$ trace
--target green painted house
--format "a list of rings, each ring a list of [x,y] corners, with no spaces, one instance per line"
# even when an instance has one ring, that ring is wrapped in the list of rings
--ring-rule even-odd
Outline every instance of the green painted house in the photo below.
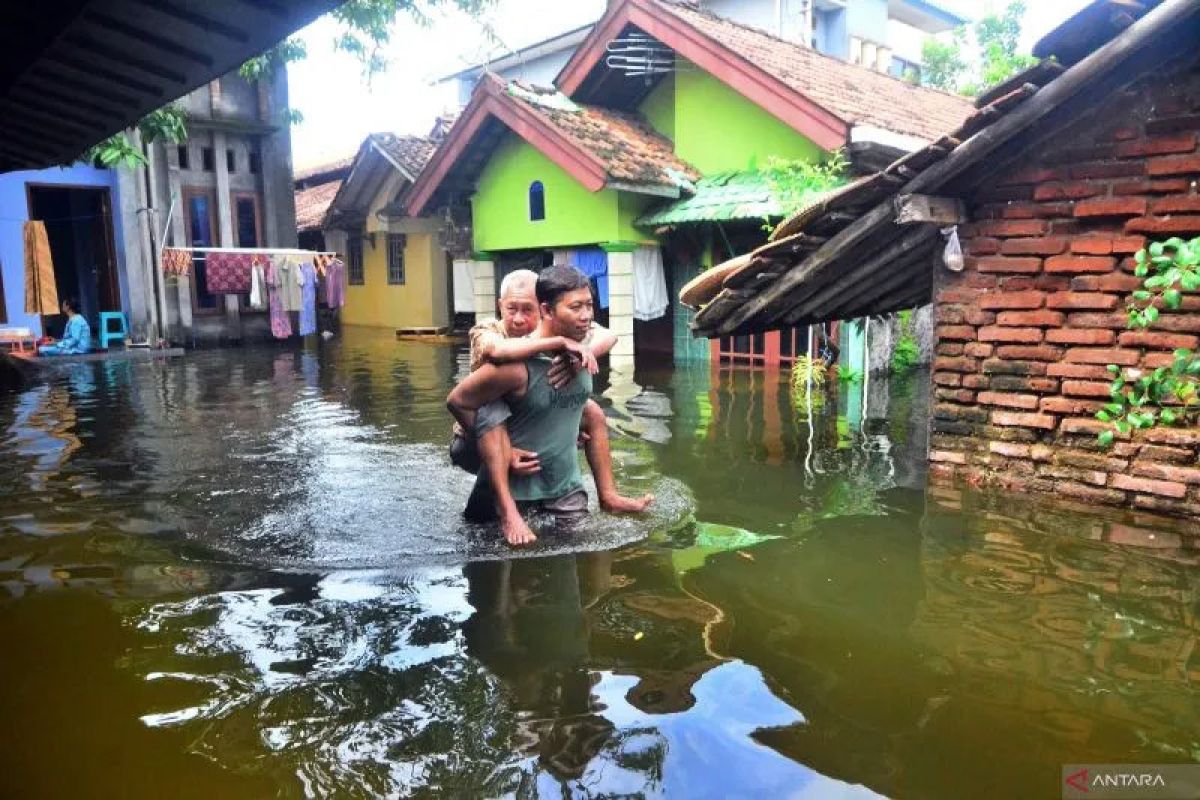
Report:
[[[714,344],[690,336],[691,311],[672,301],[683,284],[714,264],[758,247],[765,239],[764,223],[789,211],[764,169],[778,161],[817,161],[836,151],[894,156],[917,147],[961,122],[971,111],[970,103],[812,50],[687,5],[663,0],[616,0],[582,42],[551,88],[539,88],[486,76],[407,197],[407,213],[471,221],[476,312],[491,313],[498,279],[511,269],[571,262],[596,279],[601,317],[622,339],[610,362],[615,369],[632,368],[634,358],[685,361],[711,358],[756,365],[785,362],[798,352],[800,334],[789,332],[726,339]]]

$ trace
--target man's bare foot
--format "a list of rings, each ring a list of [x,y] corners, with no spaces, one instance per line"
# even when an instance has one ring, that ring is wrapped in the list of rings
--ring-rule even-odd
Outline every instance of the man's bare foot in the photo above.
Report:
[[[535,542],[537,538],[520,515],[515,515],[501,519],[500,526],[507,543],[512,546],[523,546]]]
[[[655,499],[653,494],[648,493],[639,498],[629,498],[618,494],[614,494],[600,497],[600,505],[603,510],[609,513],[636,513],[644,511]]]

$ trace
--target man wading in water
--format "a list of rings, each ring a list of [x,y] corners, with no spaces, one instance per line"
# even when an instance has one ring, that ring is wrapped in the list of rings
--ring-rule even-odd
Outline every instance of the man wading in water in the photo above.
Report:
[[[492,359],[530,355],[523,348],[540,352],[565,352],[572,358],[567,373],[559,380],[552,360],[537,354],[524,363],[482,364],[450,393],[448,406],[463,430],[478,434],[478,453],[483,463],[465,513],[471,520],[482,521],[499,518],[506,540],[515,546],[537,540],[524,521],[517,503],[546,510],[561,518],[577,518],[587,513],[587,502],[575,451],[586,404],[594,408],[585,427],[588,456],[596,481],[602,508],[614,512],[644,511],[654,497],[624,498],[616,491],[602,410],[590,401],[594,360],[589,350],[578,345],[587,338],[593,327],[593,303],[588,280],[572,267],[550,267],[537,278],[535,291],[541,314],[540,322],[527,341],[494,342],[481,350]],[[501,309],[507,337],[521,333],[511,326],[526,316],[505,305],[520,302],[522,286],[513,280],[502,287]],[[456,464],[465,461],[460,451],[470,444],[456,442]],[[525,457],[513,464],[512,453]]]

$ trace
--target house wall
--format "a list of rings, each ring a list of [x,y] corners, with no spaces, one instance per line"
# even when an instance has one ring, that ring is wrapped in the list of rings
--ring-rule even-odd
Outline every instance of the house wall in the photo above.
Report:
[[[961,274],[940,270],[935,275],[937,328],[931,451],[932,475],[1104,504],[1183,514],[1200,514],[1200,430],[1160,428],[1120,439],[1108,450],[1099,449],[1095,435],[1108,426],[1093,417],[1109,395],[1109,364],[1117,364],[1129,375],[1172,363],[1172,350],[1200,346],[1200,296],[1186,296],[1181,311],[1166,311],[1148,331],[1127,330],[1126,305],[1142,281],[1133,275],[1133,254],[1149,241],[1200,235],[1200,118],[1194,114],[1200,98],[1200,72],[1165,73],[1118,95],[1040,151],[1031,150],[1019,171],[1003,174],[992,188],[970,199],[972,222],[960,228],[968,256]]]
[[[346,293],[346,303],[341,312],[341,318],[344,324],[387,328],[393,330],[404,328],[444,327],[449,324],[444,253],[438,245],[436,232],[408,233],[405,249],[405,284],[389,285],[387,281],[387,249],[385,232],[376,232],[374,247],[368,240],[363,244],[364,285],[348,285]]]
[[[515,135],[509,135],[490,158],[479,179],[477,192],[472,199],[474,245],[477,250],[486,251],[533,248],[566,247],[612,241],[636,241],[644,237],[632,226],[638,204],[621,201],[620,193],[609,188],[590,193],[571,176],[526,142]],[[545,220],[529,220],[528,191],[533,181],[542,181],[545,194]]]
[[[747,170],[763,164],[769,156],[801,160],[819,159],[822,152],[814,143],[777,118],[720,81],[695,67],[682,61],[675,74],[662,80],[639,107],[653,127],[674,141],[677,154],[705,174],[730,170]]]
[[[12,172],[0,175],[0,272],[3,277],[6,325],[17,327],[26,327],[41,335],[40,316],[26,314],[24,308],[24,253],[23,224],[29,217],[27,186],[33,184],[109,188],[113,218],[111,223],[122,309],[129,308],[129,281],[126,269],[125,244],[121,233],[125,224],[134,224],[122,215],[115,171],[79,164],[71,167]],[[73,288],[60,290],[60,299],[77,293]],[[89,320],[94,326],[97,320]]]

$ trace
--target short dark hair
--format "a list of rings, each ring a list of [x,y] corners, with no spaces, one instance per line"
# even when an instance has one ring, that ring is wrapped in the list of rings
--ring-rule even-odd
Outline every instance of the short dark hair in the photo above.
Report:
[[[580,271],[574,267],[568,266],[556,265],[545,269],[539,274],[535,289],[538,302],[546,304],[552,308],[563,294],[583,288],[590,288],[589,279]]]
[[[67,308],[70,312],[79,313],[79,303],[76,299],[68,297],[63,299],[61,302],[62,306]]]

